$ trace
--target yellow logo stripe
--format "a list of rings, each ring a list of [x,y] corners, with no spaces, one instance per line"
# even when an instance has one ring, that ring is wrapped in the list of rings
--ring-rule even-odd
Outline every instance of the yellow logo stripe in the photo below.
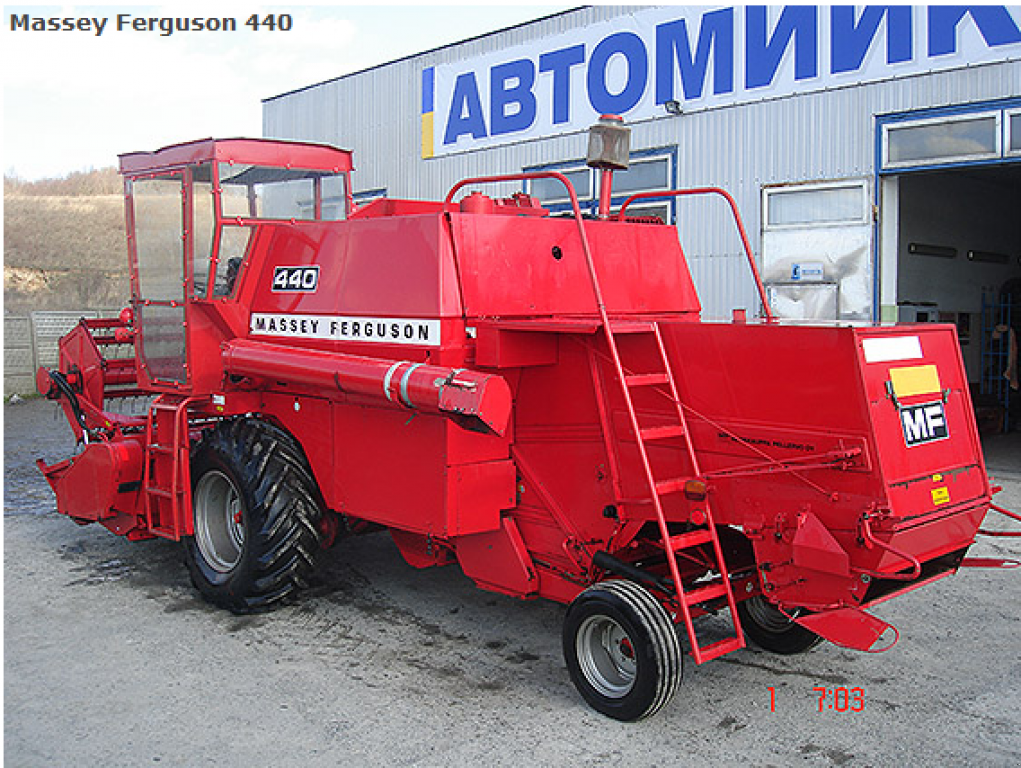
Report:
[[[896,368],[891,368],[889,372],[891,381],[895,395],[899,398],[925,394],[937,394],[941,392],[940,381],[936,365],[917,366]]]
[[[430,112],[421,115],[421,155],[423,159],[433,158],[434,154],[434,113]]]

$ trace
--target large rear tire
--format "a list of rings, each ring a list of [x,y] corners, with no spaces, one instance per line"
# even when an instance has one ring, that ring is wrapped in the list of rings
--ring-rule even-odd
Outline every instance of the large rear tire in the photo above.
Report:
[[[593,586],[581,593],[569,606],[564,625],[563,642],[564,653],[571,678],[586,701],[600,713],[621,721],[636,721],[655,714],[672,699],[682,679],[682,657],[680,644],[672,621],[660,603],[643,587],[628,581],[610,580]]]
[[[195,536],[185,538],[186,559],[193,584],[209,602],[239,614],[258,612],[271,608],[304,587],[314,568],[322,537],[319,525],[324,513],[318,488],[299,445],[289,434],[270,424],[253,418],[227,419],[208,431],[192,450],[191,469]]]
[[[765,650],[782,655],[791,655],[807,652],[822,642],[823,638],[796,623],[760,595],[756,595],[738,604],[738,614],[745,635],[757,645]]]

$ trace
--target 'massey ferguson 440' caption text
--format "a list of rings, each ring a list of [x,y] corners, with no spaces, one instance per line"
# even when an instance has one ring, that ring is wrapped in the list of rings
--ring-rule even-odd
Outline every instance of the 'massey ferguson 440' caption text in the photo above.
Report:
[[[62,33],[67,32],[87,33],[100,38],[105,32],[133,32],[156,33],[160,36],[168,37],[177,33],[206,32],[234,32],[240,29],[251,31],[290,31],[294,23],[290,14],[253,14],[244,21],[239,23],[239,17],[146,17],[123,13],[114,16],[92,17],[59,17],[33,16],[29,14],[10,14],[10,31]]]

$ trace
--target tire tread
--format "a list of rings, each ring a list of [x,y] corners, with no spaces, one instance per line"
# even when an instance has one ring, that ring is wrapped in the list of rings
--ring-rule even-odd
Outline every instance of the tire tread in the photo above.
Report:
[[[248,529],[247,552],[237,570],[224,584],[210,583],[197,559],[202,557],[193,541],[186,546],[188,564],[193,582],[207,600],[234,613],[245,614],[268,610],[291,596],[307,583],[315,564],[322,538],[318,525],[324,513],[321,496],[299,444],[284,430],[257,418],[239,417],[222,421],[206,432],[192,450],[192,464],[211,456],[231,470],[245,499],[252,525]]]

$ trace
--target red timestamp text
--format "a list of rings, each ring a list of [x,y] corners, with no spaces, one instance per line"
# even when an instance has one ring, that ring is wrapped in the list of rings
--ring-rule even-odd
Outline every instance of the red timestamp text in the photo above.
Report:
[[[813,691],[818,695],[818,712],[830,711],[841,712],[863,712],[866,708],[866,692],[864,688],[858,687],[814,687]]]
[[[859,687],[823,687],[819,686],[812,689],[818,696],[818,712],[832,711],[837,712],[864,712],[866,708],[866,689]],[[776,689],[772,686],[767,686],[770,696],[770,712],[776,712]]]

